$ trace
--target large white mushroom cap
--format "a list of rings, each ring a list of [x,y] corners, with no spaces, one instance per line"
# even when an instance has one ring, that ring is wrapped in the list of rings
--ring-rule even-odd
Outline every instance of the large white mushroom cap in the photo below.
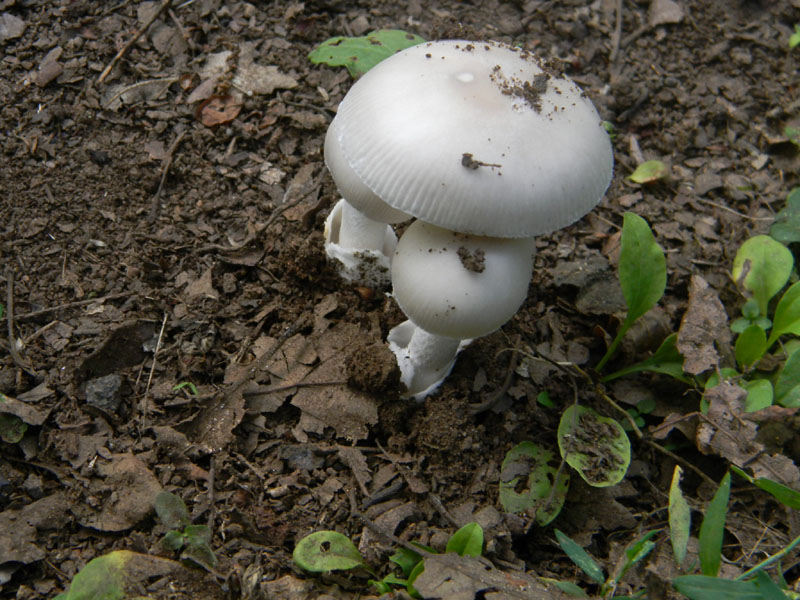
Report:
[[[341,103],[326,148],[337,148],[336,161],[344,162],[351,171],[346,177],[358,179],[388,206],[444,228],[472,234],[499,237],[531,237],[561,228],[580,218],[600,201],[612,177],[613,158],[610,140],[592,103],[571,80],[549,68],[544,62],[528,52],[498,43],[455,41],[424,43],[396,54],[377,65],[356,82]]]

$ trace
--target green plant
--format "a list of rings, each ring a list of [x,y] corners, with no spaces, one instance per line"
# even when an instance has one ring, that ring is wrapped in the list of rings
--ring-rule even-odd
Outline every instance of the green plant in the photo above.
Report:
[[[188,388],[190,394],[196,397],[199,393],[197,387],[193,383],[186,381],[187,382],[182,382],[176,385],[171,389],[174,391],[178,391],[185,388]]]
[[[419,36],[400,30],[379,30],[362,37],[347,37],[339,36],[326,40],[311,52],[308,57],[312,63],[346,67],[351,76],[356,78],[363,74],[380,62],[398,51],[424,42],[425,40]]]
[[[352,541],[344,535],[334,531],[319,531],[302,538],[297,544],[293,552],[293,559],[298,566],[307,571],[322,572],[363,568],[374,577],[378,577],[376,571],[368,565]],[[404,587],[413,598],[421,598],[413,586],[414,581],[424,570],[424,554],[436,554],[435,550],[426,546],[414,544],[420,551],[419,553],[408,547],[399,547],[389,560],[401,569],[402,578],[391,572],[380,580],[370,579],[369,582],[382,594],[391,592],[395,587]],[[446,545],[445,553],[455,552],[460,556],[481,556],[483,549],[484,534],[479,524],[473,522],[462,527],[451,536]]]
[[[795,25],[793,34],[790,36],[788,44],[790,49],[794,48],[800,44],[800,25]]]
[[[667,167],[662,161],[656,160],[649,160],[640,164],[628,178],[631,181],[638,184],[646,184],[653,183],[663,178],[667,175]]]
[[[180,497],[170,492],[162,491],[157,496],[155,500],[155,509],[159,518],[166,527],[170,528],[161,542],[164,547],[176,553],[180,552],[181,561],[196,563],[204,567],[216,567],[217,559],[209,544],[212,534],[206,525],[192,525],[188,509]]]

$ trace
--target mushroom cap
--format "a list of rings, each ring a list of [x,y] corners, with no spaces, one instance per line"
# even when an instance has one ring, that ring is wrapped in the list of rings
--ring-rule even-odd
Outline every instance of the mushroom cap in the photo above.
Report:
[[[529,238],[499,238],[467,235],[454,232],[417,220],[409,226],[400,239],[392,263],[391,273],[395,299],[410,321],[428,333],[460,339],[481,337],[499,328],[514,315],[526,298],[532,271],[535,242]]]
[[[340,105],[331,135],[353,175],[389,206],[441,227],[467,233],[500,237],[530,237],[562,228],[580,218],[600,201],[612,177],[613,157],[610,140],[591,101],[581,91],[576,84],[527,51],[498,43],[451,40],[421,44],[398,53],[378,64],[354,84]]]
[[[345,200],[371,219],[384,223],[398,223],[409,219],[410,215],[391,207],[378,197],[354,172],[343,156],[339,142],[336,117],[327,130],[324,146],[324,154],[325,162],[339,191]]]

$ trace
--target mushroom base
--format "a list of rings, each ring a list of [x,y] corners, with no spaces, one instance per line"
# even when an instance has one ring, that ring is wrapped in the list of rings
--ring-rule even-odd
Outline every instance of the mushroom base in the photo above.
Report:
[[[403,397],[413,397],[418,402],[435,392],[453,368],[458,353],[470,343],[471,339],[464,340],[432,334],[420,328],[410,321],[406,320],[389,331],[387,338],[389,347],[396,356],[401,374],[401,380],[407,389]]]
[[[325,222],[324,239],[326,253],[329,258],[338,261],[341,275],[345,280],[373,287],[386,287],[390,282],[391,258],[397,245],[398,240],[391,226],[368,218],[342,198],[333,208]]]

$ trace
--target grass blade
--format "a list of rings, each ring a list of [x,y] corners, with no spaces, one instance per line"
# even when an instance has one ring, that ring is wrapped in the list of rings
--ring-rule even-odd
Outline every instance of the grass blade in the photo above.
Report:
[[[601,567],[590,557],[586,551],[573,540],[558,529],[555,529],[555,534],[559,544],[570,559],[593,580],[600,584],[605,583],[605,576]]]
[[[721,562],[721,551],[729,498],[731,481],[730,473],[726,473],[721,482],[717,491],[708,506],[699,533],[699,555],[701,570],[704,575],[714,577],[718,574]]]
[[[682,474],[682,469],[676,465],[671,484],[669,495],[669,503],[668,507],[670,536],[676,565],[681,565],[686,555],[691,523],[691,516],[689,506],[682,493],[680,486],[680,481]]]

